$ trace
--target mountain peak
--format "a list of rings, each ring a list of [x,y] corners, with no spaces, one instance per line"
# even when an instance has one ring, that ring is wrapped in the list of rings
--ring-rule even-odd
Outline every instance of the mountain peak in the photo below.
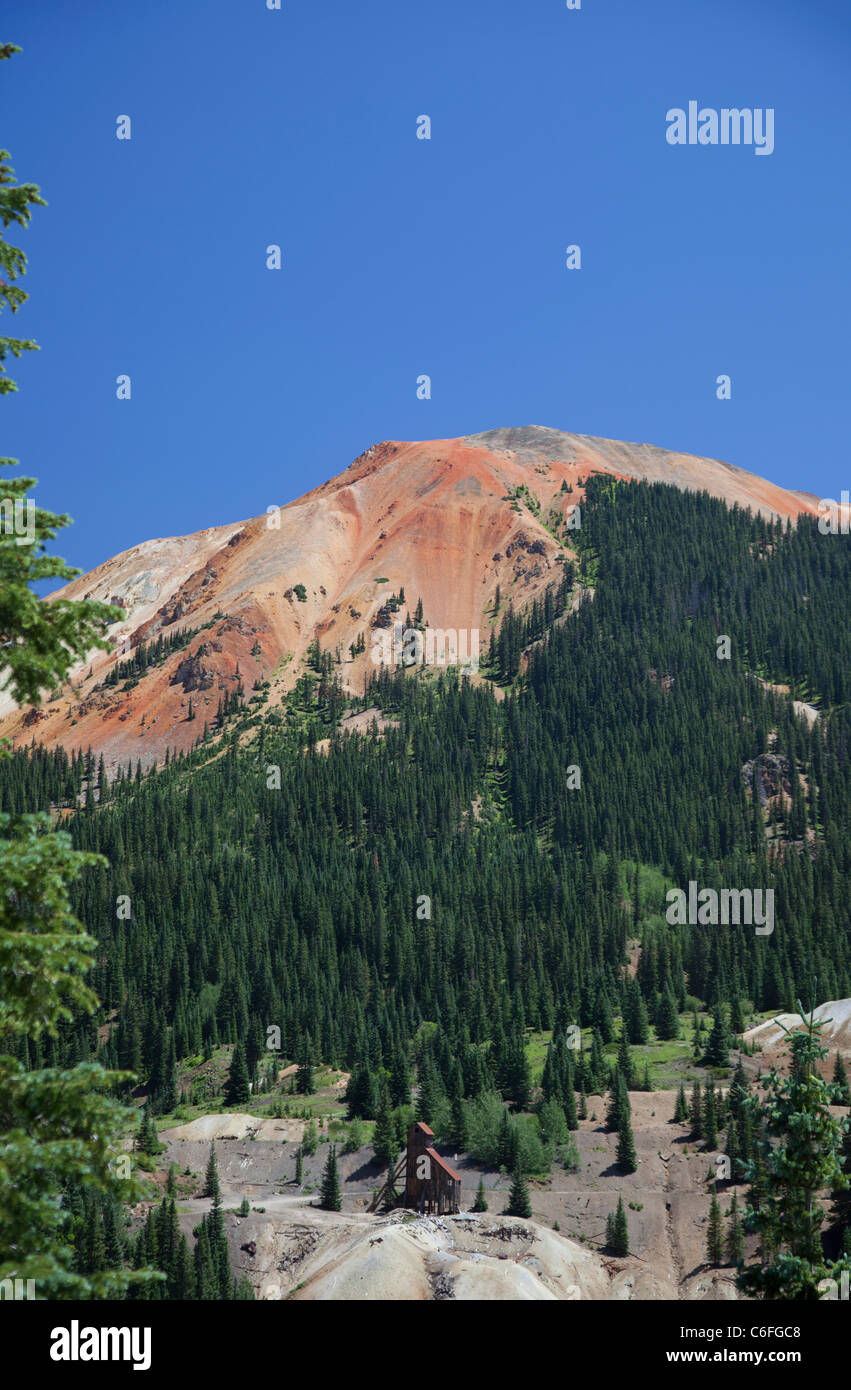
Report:
[[[361,690],[369,673],[372,630],[402,619],[422,601],[426,621],[432,628],[491,635],[496,589],[520,611],[561,578],[563,562],[573,557],[566,517],[584,498],[583,481],[594,472],[706,491],[729,503],[785,518],[816,510],[816,499],[789,492],[731,465],[659,448],[574,434],[529,424],[450,439],[373,444],[336,477],[267,515],[177,538],[144,542],[98,566],[59,591],[66,598],[93,598],[119,605],[127,616],[112,630],[116,651],[98,655],[75,671],[72,687],[38,709],[15,711],[7,696],[0,731],[16,741],[104,751],[108,764],[161,761],[167,748],[189,749],[206,723],[215,723],[219,702],[261,682],[273,702],[296,681],[307,649],[316,641],[332,655],[339,678],[350,690]],[[119,664],[154,643],[167,654],[141,672]],[[387,602],[404,590],[401,602]]]

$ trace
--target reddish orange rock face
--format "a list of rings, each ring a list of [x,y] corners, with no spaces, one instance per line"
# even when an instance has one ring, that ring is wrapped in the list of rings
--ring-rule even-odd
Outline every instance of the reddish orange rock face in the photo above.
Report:
[[[783,518],[817,510],[817,498],[786,490],[723,463],[636,444],[627,444],[530,426],[447,440],[381,443],[367,450],[338,476],[303,497],[252,519],[179,538],[149,541],[117,556],[59,591],[66,598],[92,597],[123,606],[127,617],[114,628],[115,652],[98,654],[75,672],[70,688],[35,714],[0,702],[0,732],[18,744],[39,743],[103,752],[109,771],[128,761],[162,762],[167,750],[188,750],[216,717],[219,704],[241,688],[249,700],[255,681],[270,681],[253,708],[276,702],[300,675],[301,661],[313,639],[341,660],[334,670],[347,688],[360,692],[372,665],[372,631],[386,622],[388,600],[405,590],[393,617],[403,622],[420,600],[430,628],[479,634],[483,653],[491,636],[496,590],[519,610],[561,577],[562,560],[570,557],[571,531],[563,523],[584,496],[581,482],[592,473],[671,483]],[[133,684],[124,679],[106,686],[103,678],[135,648],[181,630],[204,629]],[[552,534],[555,511],[566,547]],[[363,634],[364,650],[351,654]]]

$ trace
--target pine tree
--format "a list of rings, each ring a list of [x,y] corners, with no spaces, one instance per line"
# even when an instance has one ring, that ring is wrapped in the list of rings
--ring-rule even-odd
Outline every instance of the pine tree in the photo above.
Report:
[[[135,1141],[135,1147],[137,1151],[153,1158],[160,1153],[163,1147],[160,1143],[157,1130],[152,1116],[150,1102],[146,1102],[143,1111],[139,1129]]]
[[[604,1042],[599,1030],[595,1028],[592,1037],[590,1056],[590,1067],[591,1083],[589,1089],[595,1093],[601,1094],[606,1087],[607,1074],[608,1070],[605,1057]]]
[[[680,1037],[680,1026],[676,1000],[669,985],[663,992],[656,1018],[656,1037],[663,1040],[672,1040]]]
[[[716,1099],[713,1082],[710,1077],[706,1084],[704,1092],[702,1136],[707,1147],[714,1148],[717,1142],[717,1130]]]
[[[626,1090],[635,1089],[635,1075],[633,1063],[625,1028],[623,1028],[619,1040],[617,1066],[619,1074],[623,1077]]]
[[[710,1208],[706,1250],[708,1261],[717,1268],[722,1262],[723,1256],[724,1236],[721,1210],[717,1198],[713,1192]]]
[[[737,1198],[734,1193],[727,1214],[728,1221],[725,1242],[725,1250],[728,1263],[734,1265],[739,1265],[744,1257],[744,1236],[739,1211]]]
[[[608,1215],[606,1223],[606,1246],[615,1256],[623,1258],[629,1255],[629,1245],[628,1224],[622,1196],[619,1194],[617,1209]]]
[[[681,1082],[678,1087],[673,1120],[676,1123],[684,1124],[688,1122],[689,1116],[689,1108],[683,1083]]]
[[[234,1048],[231,1060],[225,1092],[225,1104],[230,1105],[245,1105],[250,1101],[251,1092],[244,1046],[239,1040]]]
[[[628,1110],[623,1117],[619,1134],[616,1155],[618,1166],[625,1172],[630,1173],[637,1170],[637,1161],[630,1116]]]
[[[391,1112],[389,1094],[385,1085],[381,1093],[381,1100],[375,1126],[373,1138],[373,1145],[376,1161],[384,1167],[389,1167],[393,1165],[397,1154],[396,1139],[396,1127]]]
[[[202,1195],[213,1200],[220,1200],[221,1194],[214,1147],[215,1143],[211,1142],[205,1176],[205,1180]]]
[[[481,1213],[488,1211],[488,1205],[483,1175],[479,1180],[475,1200],[472,1209],[474,1212]]]
[[[391,1106],[396,1107],[409,1104],[411,1097],[411,1078],[406,1056],[403,1048],[399,1046],[394,1051],[389,1080]]]
[[[718,1067],[727,1067],[729,1062],[730,1039],[724,1004],[718,1002],[715,1008],[713,1025],[704,1057],[704,1061],[707,1066]]]
[[[335,1146],[331,1145],[326,1163],[322,1174],[320,1190],[320,1208],[330,1211],[339,1212],[342,1208],[342,1204]]]
[[[194,1251],[194,1281],[196,1292],[196,1296],[199,1301],[208,1301],[217,1298],[217,1282],[210,1248],[209,1233],[206,1221],[202,1218]]]
[[[691,1125],[691,1132],[694,1138],[699,1139],[703,1137],[703,1117],[702,1088],[699,1080],[695,1080],[693,1086],[689,1116]]]
[[[310,1039],[308,1035],[305,1041],[296,1076],[296,1090],[298,1094],[311,1095],[315,1089]]]
[[[625,1119],[630,1115],[630,1105],[628,1093],[625,1081],[620,1071],[616,1069],[613,1076],[607,1113],[607,1126],[612,1130],[620,1131]]]
[[[834,1103],[847,1106],[851,1104],[851,1094],[847,1074],[841,1054],[836,1050],[832,1079],[832,1083],[836,1090],[837,1099]]]
[[[464,1151],[467,1146],[467,1117],[466,1106],[461,1094],[452,1097],[452,1112],[450,1141],[458,1151]]]
[[[578,1130],[578,1123],[579,1117],[577,1111],[576,1097],[573,1084],[572,1072],[568,1076],[565,1096],[564,1109],[566,1123],[569,1132]]]
[[[765,1098],[749,1096],[747,1102],[762,1126],[747,1173],[753,1182],[759,1175],[761,1187],[758,1211],[752,1199],[748,1225],[759,1232],[763,1250],[762,1257],[742,1269],[736,1281],[740,1290],[758,1297],[788,1299],[818,1298],[820,1280],[838,1276],[840,1266],[825,1263],[820,1233],[825,1215],[817,1195],[824,1190],[844,1190],[849,1182],[842,1170],[842,1147],[849,1123],[832,1115],[829,1108],[835,1095],[832,1085],[822,1079],[815,1064],[829,1056],[821,1041],[822,1022],[807,1014],[798,1000],[798,1009],[806,1028],[789,1035],[790,1071],[786,1078],[772,1070],[765,1082]]]
[[[514,1171],[512,1184],[506,1206],[503,1213],[505,1215],[530,1219],[532,1212],[527,1182],[519,1165]]]

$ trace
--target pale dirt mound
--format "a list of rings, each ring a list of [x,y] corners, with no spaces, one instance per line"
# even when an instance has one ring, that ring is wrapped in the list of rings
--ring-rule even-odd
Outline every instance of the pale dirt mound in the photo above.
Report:
[[[835,1051],[851,1056],[851,999],[825,1002],[814,1010],[814,1018],[824,1024],[821,1035],[824,1045]],[[804,1027],[804,1021],[798,1013],[777,1014],[776,1019],[768,1020],[747,1031],[743,1036],[750,1043],[758,1043],[763,1050],[771,1052],[784,1049],[788,1037],[784,1030],[795,1031]]]
[[[329,1213],[302,1207],[295,1213],[263,1220],[255,1216],[240,1222],[231,1238],[239,1270],[247,1273],[260,1297],[312,1301],[387,1300],[391,1301],[476,1300],[602,1300],[610,1297],[610,1281],[601,1257],[533,1222],[503,1217],[412,1217],[401,1212],[380,1218]],[[242,1248],[252,1242],[256,1248],[253,1256]]]
[[[304,1120],[288,1119],[262,1119],[246,1114],[233,1113],[206,1115],[184,1125],[161,1131],[162,1140],[206,1141],[234,1139],[239,1140],[254,1138],[258,1140],[285,1142],[300,1142],[305,1126]]]

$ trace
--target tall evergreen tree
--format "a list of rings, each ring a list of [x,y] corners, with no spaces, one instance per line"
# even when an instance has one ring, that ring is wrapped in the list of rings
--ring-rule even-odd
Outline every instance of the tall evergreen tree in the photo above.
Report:
[[[724,1246],[724,1236],[721,1209],[714,1191],[711,1200],[707,1234],[707,1259],[713,1266],[718,1267],[723,1262]]]
[[[825,1261],[820,1237],[824,1214],[817,1195],[821,1190],[845,1190],[849,1180],[842,1170],[842,1148],[849,1121],[832,1116],[829,1108],[836,1094],[831,1084],[822,1079],[815,1064],[829,1055],[821,1040],[822,1022],[807,1014],[798,1000],[798,1010],[805,1022],[805,1029],[791,1034],[789,1041],[790,1073],[785,1078],[774,1070],[767,1076],[765,1101],[749,1095],[748,1104],[764,1123],[755,1158],[748,1164],[748,1176],[753,1177],[760,1160],[764,1184],[758,1211],[751,1203],[750,1222],[760,1235],[762,1258],[745,1266],[736,1280],[740,1289],[758,1297],[789,1299],[817,1298],[821,1279],[837,1277],[842,1263],[830,1266]]]
[[[606,1246],[615,1255],[622,1258],[628,1256],[630,1252],[629,1247],[628,1222],[622,1196],[619,1194],[617,1208],[607,1217],[606,1228]]]
[[[225,1104],[230,1105],[245,1105],[249,1103],[251,1095],[250,1083],[244,1047],[240,1040],[235,1045],[232,1055],[225,1092]]]
[[[737,1266],[743,1262],[745,1248],[744,1235],[740,1218],[737,1197],[733,1194],[727,1216],[728,1220],[725,1241],[725,1251],[728,1263]]]
[[[214,1144],[211,1140],[202,1196],[216,1200],[220,1200],[221,1192],[216,1160]]]
[[[331,1145],[321,1179],[319,1206],[325,1210],[339,1212],[342,1208],[342,1202],[336,1155],[336,1147]]]
[[[713,1025],[707,1045],[704,1059],[706,1066],[719,1067],[725,1067],[729,1065],[729,1058],[730,1040],[725,1008],[723,1004],[719,1002],[715,1008]]]
[[[503,1214],[511,1216],[529,1219],[532,1215],[532,1211],[527,1182],[521,1168],[517,1167],[514,1172],[512,1183],[507,1203]]]

